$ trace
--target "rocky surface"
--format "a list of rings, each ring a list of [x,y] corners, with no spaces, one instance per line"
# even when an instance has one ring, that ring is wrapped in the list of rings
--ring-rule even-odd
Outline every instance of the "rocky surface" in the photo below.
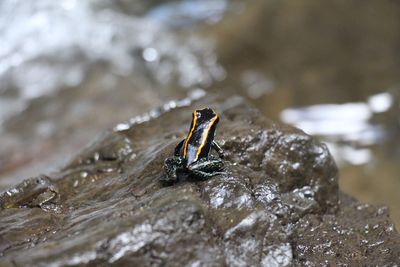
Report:
[[[122,266],[272,266],[388,265],[400,262],[400,238],[389,219],[387,209],[362,204],[339,192],[337,168],[325,145],[295,128],[273,123],[248,106],[239,97],[223,98],[210,96],[191,104],[183,100],[177,108],[173,102],[159,110],[118,125],[102,135],[59,172],[30,179],[0,195],[0,266],[107,266],[111,264]],[[224,174],[205,181],[180,182],[171,186],[164,186],[158,181],[163,175],[163,162],[172,152],[176,144],[185,136],[190,123],[192,110],[204,106],[214,107],[221,119],[216,138],[226,152]]]

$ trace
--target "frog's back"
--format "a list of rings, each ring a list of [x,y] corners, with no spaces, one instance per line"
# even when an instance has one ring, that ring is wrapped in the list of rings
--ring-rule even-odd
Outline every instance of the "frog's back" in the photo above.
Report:
[[[219,119],[217,114],[213,110],[209,108],[194,111],[192,121],[188,135],[184,142],[183,151],[183,157],[187,160],[187,164],[190,164],[202,158],[208,158],[208,157],[215,134],[216,129]]]

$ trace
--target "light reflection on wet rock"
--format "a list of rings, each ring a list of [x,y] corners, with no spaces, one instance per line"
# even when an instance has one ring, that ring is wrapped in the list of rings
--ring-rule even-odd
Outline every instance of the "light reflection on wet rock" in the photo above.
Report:
[[[227,231],[224,236],[225,252],[226,259],[229,266],[255,266],[259,265],[266,266],[284,266],[292,263],[291,248],[286,246],[287,255],[278,256],[279,252],[277,250],[287,238],[288,234],[284,228],[279,222],[277,217],[274,215],[260,210],[250,214],[236,225]]]
[[[124,160],[129,160],[133,153],[133,146],[132,141],[128,139],[121,136],[115,133],[109,133],[99,137],[95,146],[88,147],[82,155],[75,160],[66,167],[67,168],[80,165],[89,165],[98,162],[120,162]],[[100,146],[96,145],[100,143]]]
[[[58,188],[56,184],[51,181],[51,179],[43,175],[36,178],[27,179],[20,184],[13,188],[6,191],[0,195],[0,207],[4,209],[14,208],[35,207],[40,207],[44,209],[51,203],[56,204],[60,197]]]
[[[379,266],[399,261],[400,249],[398,235],[388,218],[387,210],[361,204],[340,193],[337,186],[337,169],[326,147],[311,137],[294,128],[273,123],[246,105],[243,99],[208,96],[189,105],[172,108],[159,113],[145,121],[107,132],[86,149],[59,172],[50,175],[60,197],[57,204],[62,205],[60,212],[48,212],[34,205],[24,209],[7,206],[0,213],[0,248],[3,255],[0,265],[14,263],[18,266],[109,266],[273,266],[345,264],[361,265],[370,264],[375,258]],[[163,162],[173,151],[176,144],[183,138],[190,123],[192,109],[211,105],[222,118],[216,138],[226,151],[225,173],[204,181],[181,181],[174,185],[165,187],[159,181],[164,174]],[[22,194],[12,200],[19,205],[38,202],[25,201],[33,194]]]
[[[239,210],[245,208],[250,208],[254,207],[254,202],[251,190],[242,179],[238,179],[238,177],[224,177],[224,175],[219,176],[221,177],[216,177],[208,181],[204,187],[203,194],[209,198],[208,202],[211,208],[220,209],[230,209]],[[239,178],[246,178],[242,176],[239,176]]]

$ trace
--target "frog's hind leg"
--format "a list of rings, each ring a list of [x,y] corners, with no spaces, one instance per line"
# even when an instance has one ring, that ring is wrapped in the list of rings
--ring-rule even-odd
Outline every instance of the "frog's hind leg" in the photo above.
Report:
[[[206,160],[197,162],[188,166],[188,170],[194,175],[203,179],[211,178],[211,177],[216,175],[223,174],[223,172],[219,171],[223,168],[223,163],[221,159],[215,159],[211,160]]]
[[[211,173],[195,170],[191,172],[193,173],[191,174],[193,174],[197,177],[204,180],[208,179],[214,176],[224,174],[223,172],[211,172]]]
[[[188,170],[190,171],[194,171],[213,172],[218,171],[222,169],[223,165],[223,163],[221,159],[210,159],[208,160],[201,160],[191,164],[188,166]]]

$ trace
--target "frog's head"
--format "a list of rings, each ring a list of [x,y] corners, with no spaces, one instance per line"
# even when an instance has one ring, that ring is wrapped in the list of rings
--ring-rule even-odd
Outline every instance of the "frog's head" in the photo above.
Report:
[[[193,120],[198,122],[196,123],[200,124],[207,123],[211,122],[216,125],[218,123],[219,119],[219,118],[215,111],[210,108],[205,108],[203,109],[195,110],[193,114]]]

